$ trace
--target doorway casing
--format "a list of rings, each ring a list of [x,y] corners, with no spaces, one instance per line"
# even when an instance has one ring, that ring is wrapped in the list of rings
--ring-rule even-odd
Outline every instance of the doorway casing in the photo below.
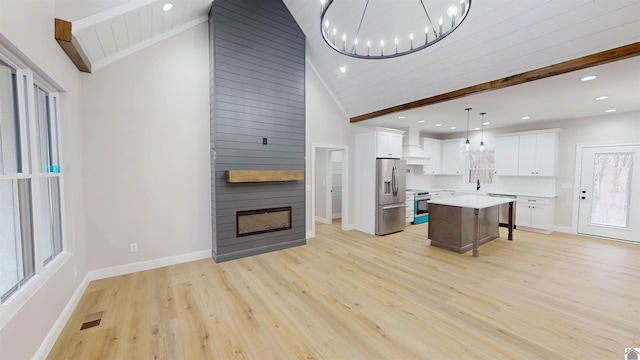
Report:
[[[342,222],[341,229],[345,231],[352,229],[348,224],[348,219],[351,219],[350,209],[348,204],[349,194],[349,167],[349,146],[347,145],[312,143],[311,176],[311,220],[311,231],[306,238],[315,237],[316,200],[316,188],[319,184],[316,184],[316,170],[317,166],[326,166],[326,163],[320,164],[317,163],[317,151],[321,150],[330,151],[343,151],[342,162],[342,167],[343,171],[342,176]]]

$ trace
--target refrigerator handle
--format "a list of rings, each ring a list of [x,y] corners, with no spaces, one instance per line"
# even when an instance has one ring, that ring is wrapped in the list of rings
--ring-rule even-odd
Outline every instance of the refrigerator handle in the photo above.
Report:
[[[398,184],[399,186],[398,170],[396,166],[394,164],[392,172],[392,189],[393,195],[394,197],[398,195]]]

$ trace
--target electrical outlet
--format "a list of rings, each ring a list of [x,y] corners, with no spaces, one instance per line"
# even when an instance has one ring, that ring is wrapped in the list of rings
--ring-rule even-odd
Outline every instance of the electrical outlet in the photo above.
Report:
[[[130,246],[130,252],[137,252],[138,250],[138,248],[137,243],[131,243]]]

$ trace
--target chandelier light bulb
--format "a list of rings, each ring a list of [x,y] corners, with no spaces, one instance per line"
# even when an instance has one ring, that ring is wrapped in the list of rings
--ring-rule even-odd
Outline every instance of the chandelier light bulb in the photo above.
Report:
[[[450,6],[447,10],[447,14],[451,19],[451,27],[454,28],[455,26],[455,18],[458,12],[458,8],[454,6]]]

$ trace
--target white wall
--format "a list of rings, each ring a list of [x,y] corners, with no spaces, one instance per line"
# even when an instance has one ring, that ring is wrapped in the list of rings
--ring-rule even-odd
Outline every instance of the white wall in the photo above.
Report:
[[[0,307],[0,359],[31,359],[73,295],[87,272],[84,237],[84,211],[82,168],[81,134],[79,105],[81,93],[79,89],[81,79],[85,77],[75,67],[55,41],[53,21],[55,14],[54,0],[0,1],[0,41],[4,47],[8,47],[19,53],[20,59],[60,91],[61,129],[65,209],[67,253],[50,267],[46,269],[26,288],[10,302]],[[74,276],[73,266],[78,268],[78,277]]]
[[[348,118],[335,102],[313,68],[312,64],[306,59],[306,83],[305,87],[306,95],[306,131],[307,135],[306,146],[306,173],[310,175],[305,178],[306,192],[306,231],[311,232],[313,221],[311,195],[311,152],[313,143],[320,144],[338,145],[349,146],[349,165],[350,169],[349,198],[350,218],[346,219],[343,216],[343,222],[353,225],[353,188],[354,180],[352,154],[353,156],[353,137],[350,123]]]
[[[316,149],[315,178],[315,185],[316,189],[315,194],[315,219],[325,222],[327,221],[328,215],[326,211],[327,206],[326,202],[327,194],[326,174],[327,166],[327,157],[328,153],[327,149],[321,148]]]
[[[87,219],[86,224],[88,259],[91,270],[211,250],[211,226],[209,127],[209,69],[207,24],[204,23],[96,71],[83,83],[83,142],[86,200]],[[132,254],[129,250],[130,243],[137,243],[138,252]]]

